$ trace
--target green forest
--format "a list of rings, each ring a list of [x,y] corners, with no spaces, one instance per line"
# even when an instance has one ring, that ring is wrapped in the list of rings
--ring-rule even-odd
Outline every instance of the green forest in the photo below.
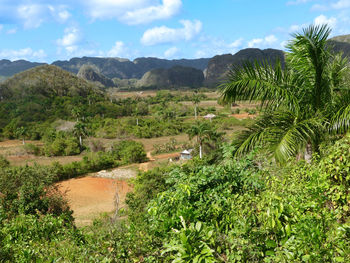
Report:
[[[0,156],[0,262],[186,262],[191,263],[228,262],[350,262],[350,136],[348,132],[350,121],[350,69],[348,60],[341,54],[334,53],[327,41],[331,32],[329,27],[312,25],[293,35],[287,46],[285,65],[278,61],[257,61],[231,67],[226,81],[217,87],[219,107],[205,107],[199,102],[212,100],[203,91],[177,92],[157,91],[156,96],[141,96],[134,98],[111,97],[104,90],[70,75],[64,75],[54,66],[39,67],[17,75],[1,84],[0,129],[2,139],[20,139],[26,151],[38,156],[81,156],[82,160],[64,164],[57,162],[47,165],[14,165],[4,156]],[[65,195],[58,190],[57,182],[99,171],[149,161],[148,152],[139,140],[184,134],[189,138],[186,144],[179,146],[174,138],[164,144],[154,145],[153,150],[160,153],[193,148],[193,159],[183,162],[168,162],[147,171],[140,171],[130,181],[134,190],[126,195],[126,207],[118,209],[114,215],[104,213],[89,226],[78,227]],[[231,117],[244,111],[233,106],[243,102],[256,103],[257,107],[244,109],[245,114],[255,117],[242,120]],[[198,118],[209,113],[218,115],[212,120]],[[108,148],[102,141],[116,139]],[[28,139],[40,141],[40,144],[27,143]],[[100,138],[91,142],[90,138]]]

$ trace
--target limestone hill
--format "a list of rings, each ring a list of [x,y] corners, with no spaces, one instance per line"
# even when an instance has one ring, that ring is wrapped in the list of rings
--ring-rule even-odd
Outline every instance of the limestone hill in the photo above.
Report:
[[[189,67],[176,66],[169,69],[154,69],[144,74],[144,76],[136,83],[137,87],[147,87],[162,88],[166,87],[170,88],[174,87],[188,87],[192,88],[195,87],[199,87],[202,85],[204,78],[203,72],[197,69]]]
[[[33,68],[17,74],[0,84],[0,95],[2,99],[10,98],[13,99],[20,99],[32,96],[38,97],[39,96],[45,97],[66,96],[81,96],[86,97],[89,93],[99,92],[93,85],[85,80],[81,79],[74,75],[55,66],[45,65]]]

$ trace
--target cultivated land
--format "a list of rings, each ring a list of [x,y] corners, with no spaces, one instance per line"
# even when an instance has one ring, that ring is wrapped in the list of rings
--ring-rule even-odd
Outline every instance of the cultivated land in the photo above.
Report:
[[[129,192],[133,190],[133,186],[130,182],[130,178],[134,178],[138,171],[147,171],[157,167],[167,165],[170,159],[176,160],[182,150],[181,145],[195,142],[195,140],[189,140],[188,134],[182,133],[177,135],[156,137],[157,138],[130,138],[136,141],[142,143],[147,154],[149,161],[138,164],[131,164],[105,172],[113,177],[111,178],[102,178],[99,173],[95,173],[61,182],[58,184],[60,188],[61,192],[65,193],[71,207],[78,226],[82,226],[90,224],[103,213],[112,214],[116,207],[115,202],[116,195],[119,197],[119,208],[124,207],[125,195]],[[26,152],[21,140],[7,140],[0,142],[0,154],[6,157],[13,166],[34,165],[35,163],[41,165],[50,165],[57,162],[63,165],[69,163],[82,161],[85,154],[85,151],[78,155],[70,156],[56,156],[50,157],[33,155]],[[214,109],[217,114],[223,114],[229,118],[240,120],[254,118],[256,114],[251,114],[247,111],[258,108],[256,103],[240,102],[229,110],[217,102],[218,96],[217,92],[204,92],[206,99],[199,102],[198,107],[205,111],[207,109]],[[128,92],[117,92],[113,89],[109,92],[116,98],[130,99],[153,97],[157,96],[158,91]],[[169,153],[154,154],[155,149],[155,145],[164,145],[171,140],[176,140],[177,144],[177,149]],[[88,144],[91,141],[98,140],[103,144],[104,148],[109,149],[114,143],[124,140],[119,138],[111,139],[87,137],[84,142]],[[245,128],[245,124],[240,125],[239,120],[235,125],[231,125],[228,129],[223,128],[226,138],[230,139],[236,133]],[[192,116],[182,118],[183,123],[193,123],[197,120]],[[40,147],[43,146],[43,142],[26,140],[25,144],[32,144]],[[195,107],[192,101],[180,101],[179,103],[190,108]],[[194,92],[186,91],[181,92],[181,96],[192,96]],[[171,94],[178,95],[179,91],[170,91]],[[124,177],[125,171],[131,175]],[[202,116],[197,117],[201,120]],[[241,113],[232,113],[239,111]]]

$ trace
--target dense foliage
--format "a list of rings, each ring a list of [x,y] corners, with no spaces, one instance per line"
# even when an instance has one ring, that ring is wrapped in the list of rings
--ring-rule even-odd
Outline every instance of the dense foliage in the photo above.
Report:
[[[346,78],[349,73],[348,61],[339,54],[333,54],[327,41],[331,31],[327,25],[320,26],[312,25],[304,29],[302,33],[297,33],[287,46],[288,50],[285,68],[279,62],[272,66],[268,61],[261,63],[247,63],[242,67],[236,67],[231,70],[228,82],[222,85],[222,100],[231,103],[237,100],[259,100],[265,112],[249,130],[244,132],[237,143],[238,147],[237,153],[247,152],[259,145],[263,145],[268,148],[278,162],[283,162],[299,154],[315,152],[319,154],[321,141],[327,141],[329,136],[336,134],[343,134],[349,129],[349,120],[350,90]]]
[[[1,248],[2,257],[21,259],[27,257],[38,260],[43,260],[48,252],[55,259],[60,258],[64,261],[104,260],[106,262],[128,262],[133,261],[156,262],[260,262],[346,262],[350,260],[350,239],[348,183],[348,173],[350,156],[348,150],[350,137],[348,136],[327,149],[320,161],[309,164],[302,162],[280,168],[273,166],[263,158],[253,154],[242,160],[233,159],[231,146],[225,146],[221,163],[210,165],[204,160],[194,160],[181,167],[176,166],[158,169],[144,173],[140,173],[134,182],[136,192],[128,197],[129,218],[126,222],[118,221],[113,224],[103,221],[83,230],[76,230],[60,216],[38,214],[34,208],[43,207],[44,199],[32,205],[33,200],[37,200],[35,193],[31,194],[25,184],[20,187],[21,197],[12,210],[2,210],[1,237],[7,245]],[[32,200],[26,210],[21,210],[26,205],[20,205],[26,200]],[[9,220],[7,211],[12,211],[13,217]],[[26,246],[25,250],[18,249],[21,245]],[[31,198],[22,200],[28,193]],[[25,170],[25,176],[29,176],[29,172]],[[3,185],[9,180],[1,180]]]

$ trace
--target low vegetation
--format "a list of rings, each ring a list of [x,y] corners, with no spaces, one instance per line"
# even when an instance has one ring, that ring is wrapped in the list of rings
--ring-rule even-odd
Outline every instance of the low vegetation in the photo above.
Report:
[[[0,262],[191,262],[195,263],[220,262],[350,262],[350,151],[348,85],[348,66],[341,57],[333,54],[325,43],[329,34],[327,26],[311,26],[295,36],[290,45],[285,68],[277,62],[272,66],[267,63],[247,64],[231,71],[230,79],[222,87],[222,102],[227,102],[229,107],[202,108],[196,93],[187,101],[192,106],[187,108],[180,103],[183,97],[161,92],[152,97],[111,101],[101,97],[94,101],[89,96],[70,110],[67,119],[75,124],[72,130],[58,131],[48,117],[37,124],[18,116],[3,126],[2,135],[25,140],[35,135],[43,139],[43,145],[23,143],[27,153],[52,155],[82,154],[82,161],[63,165],[57,163],[47,166],[35,166],[12,167],[5,156],[0,156]],[[54,183],[91,172],[148,160],[143,144],[130,138],[145,138],[186,133],[191,140],[189,146],[193,147],[192,159],[185,162],[173,162],[141,173],[131,180],[135,190],[126,199],[127,207],[116,210],[113,218],[106,214],[89,226],[78,229],[64,195],[56,188]],[[248,113],[258,118],[240,120],[230,116],[239,112],[230,105],[240,99],[260,100],[262,108],[250,107]],[[169,139],[153,148],[159,152],[172,151],[180,147],[176,140]],[[108,148],[98,139],[85,140],[85,136],[97,136],[115,139]],[[211,121],[198,118],[202,112],[215,112],[217,116]],[[61,110],[72,107],[70,99],[62,99]],[[231,142],[226,134],[237,130],[241,132]],[[6,101],[1,107],[9,107]]]

